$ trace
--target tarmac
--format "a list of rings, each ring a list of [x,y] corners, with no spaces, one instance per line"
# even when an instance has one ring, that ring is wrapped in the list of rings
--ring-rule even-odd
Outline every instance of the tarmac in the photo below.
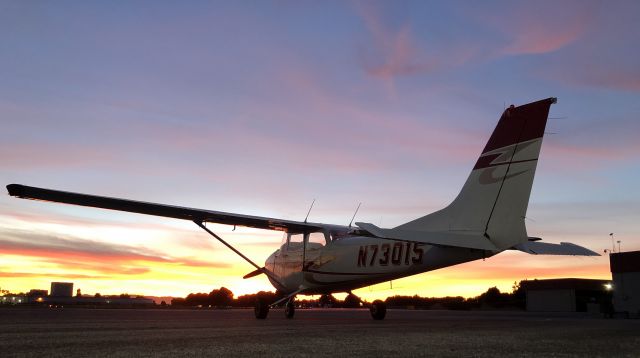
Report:
[[[0,350],[2,357],[42,356],[48,357],[71,356],[114,357],[239,356],[330,356],[334,357],[355,356],[516,357],[640,357],[640,320],[609,319],[583,314],[549,314],[496,311],[434,311],[388,310],[386,320],[374,322],[366,309],[297,309],[294,319],[286,319],[282,310],[272,310],[266,320],[256,320],[251,309],[214,310],[134,309],[28,308],[0,308]]]

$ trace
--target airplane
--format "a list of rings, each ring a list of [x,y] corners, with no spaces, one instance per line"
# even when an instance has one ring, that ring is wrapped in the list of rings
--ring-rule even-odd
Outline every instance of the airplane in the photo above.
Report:
[[[350,293],[356,289],[471,261],[488,258],[506,250],[517,250],[531,254],[599,256],[595,251],[570,243],[546,243],[528,235],[525,220],[531,190],[550,108],[558,100],[553,97],[518,106],[512,105],[504,110],[494,130],[457,197],[445,208],[392,228],[381,228],[371,223],[359,222],[347,226],[280,219],[198,209],[46,189],[16,184],[6,185],[9,195],[20,198],[55,202],[159,216],[192,221],[253,266],[256,269],[243,277],[248,278],[264,274],[279,294],[273,303],[259,297],[253,310],[257,319],[266,319],[270,308],[283,305],[286,318],[293,318],[295,310],[294,300],[297,295],[327,295],[340,292]],[[207,222],[222,224],[283,231],[283,244],[266,259],[264,266],[258,265],[206,226]],[[374,320],[383,320],[386,315],[386,306],[382,300],[377,300],[367,305]]]

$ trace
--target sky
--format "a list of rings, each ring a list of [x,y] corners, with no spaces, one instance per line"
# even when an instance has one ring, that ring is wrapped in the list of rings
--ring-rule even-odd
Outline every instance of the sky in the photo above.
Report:
[[[230,212],[303,221],[311,202],[316,199],[309,221],[347,225],[359,202],[363,203],[355,220],[391,228],[446,206],[460,189],[505,107],[557,96],[551,111],[526,220],[529,235],[555,243],[570,241],[601,253],[612,246],[610,232],[624,251],[639,250],[640,112],[640,3],[636,1],[156,1],[109,2],[0,0],[0,184],[12,183]],[[0,195],[0,288],[16,292],[48,287],[51,281],[71,281],[85,293],[166,295],[181,296],[225,286],[237,295],[272,289],[264,276],[242,280],[253,268],[190,222],[26,200]],[[509,292],[515,280],[563,277],[610,278],[608,257],[555,257],[506,252],[489,259],[438,270],[355,291],[367,300],[399,294],[476,296],[493,286]],[[279,246],[283,233],[215,225],[209,227],[259,263]]]

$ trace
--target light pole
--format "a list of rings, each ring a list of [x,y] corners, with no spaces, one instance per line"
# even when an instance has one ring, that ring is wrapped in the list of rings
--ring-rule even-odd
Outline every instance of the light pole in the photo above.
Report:
[[[612,253],[615,253],[615,245],[613,235],[615,234],[613,233],[608,234],[610,235],[612,244]]]
[[[621,251],[621,241],[619,240],[617,241],[618,247],[618,253],[622,252]]]

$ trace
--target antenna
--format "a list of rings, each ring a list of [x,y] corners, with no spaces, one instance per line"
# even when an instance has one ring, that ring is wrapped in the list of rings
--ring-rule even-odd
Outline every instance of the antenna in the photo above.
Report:
[[[354,220],[357,213],[361,205],[361,202],[360,202],[357,207],[349,224],[349,229],[352,225],[353,221]]]
[[[310,213],[312,209],[315,202],[315,198],[314,198],[309,209],[304,221],[304,223],[307,223],[307,220]]]

